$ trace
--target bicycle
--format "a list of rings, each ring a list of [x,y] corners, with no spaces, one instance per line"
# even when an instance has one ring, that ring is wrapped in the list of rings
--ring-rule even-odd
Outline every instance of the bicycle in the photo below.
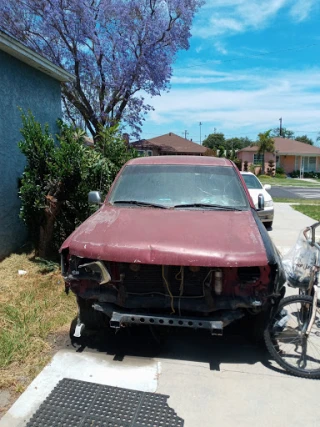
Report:
[[[267,348],[271,355],[279,365],[292,375],[304,378],[320,379],[320,303],[318,299],[320,283],[320,241],[316,241],[316,230],[320,225],[320,221],[304,230],[302,234],[304,241],[300,241],[287,257],[288,263],[284,262],[288,285],[299,289],[299,294],[283,298],[279,305],[271,310],[270,319],[264,333],[264,337]]]

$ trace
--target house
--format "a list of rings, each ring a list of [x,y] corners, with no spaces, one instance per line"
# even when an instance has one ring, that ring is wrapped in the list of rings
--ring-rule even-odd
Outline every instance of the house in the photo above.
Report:
[[[268,161],[273,160],[276,167],[282,167],[286,174],[290,174],[295,170],[300,170],[303,172],[320,172],[320,148],[304,143],[286,138],[274,137],[275,153],[264,153],[266,155],[258,154],[258,146],[249,146],[242,149],[237,152],[237,156],[242,162],[242,171],[244,168],[244,162],[247,161],[249,166],[252,164],[257,164],[261,165],[264,161],[266,172],[268,168]]]
[[[136,141],[129,144],[136,149],[141,156],[149,156],[172,155],[194,155],[199,156],[204,155],[208,148],[181,137],[171,132],[167,134],[163,135],[153,138],[147,140],[145,139]]]
[[[26,237],[26,229],[19,218],[20,202],[18,195],[18,179],[24,170],[25,160],[18,147],[18,142],[21,138],[20,130],[22,125],[19,107],[26,112],[30,110],[40,123],[48,123],[50,128],[54,133],[56,129],[56,121],[61,115],[61,83],[72,80],[73,76],[25,46],[4,31],[0,30],[0,141],[0,260],[21,245]]]

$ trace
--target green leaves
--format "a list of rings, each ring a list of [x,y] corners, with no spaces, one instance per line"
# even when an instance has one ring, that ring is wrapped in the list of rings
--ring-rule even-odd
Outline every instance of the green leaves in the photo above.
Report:
[[[271,135],[272,130],[268,130],[267,132],[261,133],[258,134],[257,147],[258,145],[258,153],[264,155],[265,152],[272,153],[276,152],[275,151],[274,139]],[[264,160],[262,163],[262,174],[264,174],[265,168]]]
[[[55,207],[60,206],[55,211],[55,221],[52,241],[46,243],[56,252],[64,239],[82,222],[96,209],[89,205],[87,201],[88,192],[92,190],[100,190],[105,197],[117,173],[126,161],[135,156],[135,152],[128,148],[124,142],[117,126],[101,129],[94,147],[85,146],[85,135],[84,131],[58,121],[60,132],[56,137],[58,145],[50,134],[48,126],[42,127],[35,119],[30,111],[26,114],[22,113],[22,120],[23,126],[21,132],[23,140],[19,142],[20,149],[26,157],[26,167],[21,179],[19,195],[21,202],[20,216],[27,226],[36,249],[39,249],[40,228],[45,226],[50,214],[50,203],[54,203]]]

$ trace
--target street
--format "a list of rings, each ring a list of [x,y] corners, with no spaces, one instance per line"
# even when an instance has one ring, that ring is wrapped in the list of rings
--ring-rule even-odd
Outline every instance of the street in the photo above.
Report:
[[[280,187],[272,186],[271,190],[267,190],[273,198],[280,198],[301,199],[320,199],[320,186],[316,188],[317,187]]]
[[[238,335],[226,329],[223,337],[212,337],[204,331],[196,331],[180,329],[171,333],[159,347],[148,329],[138,329],[131,334],[125,329],[111,339],[106,335],[96,337],[79,348],[71,346],[68,338],[63,349],[56,354],[50,364],[44,369],[12,407],[0,422],[0,427],[16,427],[24,425],[22,421],[28,418],[61,379],[65,377],[114,386],[155,392],[170,396],[168,403],[185,422],[184,427],[210,427],[214,426],[243,427],[259,425],[259,427],[282,427],[287,424],[293,427],[315,427],[319,425],[320,409],[318,399],[319,385],[318,381],[301,379],[289,376],[272,360],[264,346],[253,345],[244,335]],[[273,229],[268,233],[283,254],[296,242],[299,231],[313,222],[310,218],[293,210],[288,204],[276,203]]]

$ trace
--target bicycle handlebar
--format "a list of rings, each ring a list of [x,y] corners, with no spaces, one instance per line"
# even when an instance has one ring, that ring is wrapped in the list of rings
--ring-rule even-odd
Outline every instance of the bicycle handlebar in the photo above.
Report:
[[[304,229],[303,234],[305,238],[311,245],[311,246],[315,246],[319,251],[320,249],[320,245],[315,240],[315,231],[318,226],[320,226],[320,221]],[[309,241],[307,234],[310,230],[311,232],[311,241]]]

